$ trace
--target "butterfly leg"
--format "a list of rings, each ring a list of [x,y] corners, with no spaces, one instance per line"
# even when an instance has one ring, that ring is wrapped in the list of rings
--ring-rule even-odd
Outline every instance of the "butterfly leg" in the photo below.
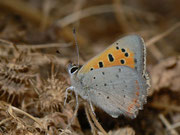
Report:
[[[76,105],[75,110],[70,122],[69,122],[67,127],[65,128],[68,129],[69,128],[74,120],[74,119],[76,116],[78,111],[79,105],[78,99],[78,95],[75,91],[76,103]]]
[[[71,86],[67,88],[66,89],[65,94],[64,107],[66,104],[68,95],[68,91],[73,91],[75,89],[73,88],[75,87]]]
[[[93,102],[89,102],[90,106],[91,109],[93,114],[95,115],[93,116],[96,116],[92,103]]]

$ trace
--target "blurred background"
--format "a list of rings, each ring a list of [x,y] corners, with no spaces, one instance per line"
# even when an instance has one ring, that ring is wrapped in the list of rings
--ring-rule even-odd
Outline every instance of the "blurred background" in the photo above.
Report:
[[[149,135],[158,135],[171,134],[176,135],[180,134],[180,42],[180,0],[159,0],[155,1],[145,0],[101,0],[97,1],[93,0],[89,1],[85,0],[0,0],[0,101],[0,134],[61,134],[65,135],[74,134],[87,134],[132,135],[136,134]],[[102,127],[96,123],[88,112],[87,104],[80,98],[80,108],[77,116],[68,130],[66,128],[73,115],[74,108],[76,103],[73,94],[70,94],[66,108],[63,104],[64,100],[65,90],[70,85],[69,78],[67,71],[67,66],[69,62],[77,63],[77,54],[72,29],[75,28],[80,54],[80,64],[82,65],[88,60],[106,48],[118,39],[129,34],[138,34],[144,38],[147,49],[147,69],[151,79],[151,88],[148,94],[148,103],[144,106],[144,110],[140,111],[138,117],[132,120],[121,115],[118,119],[114,119],[98,108],[95,108],[98,120]]]

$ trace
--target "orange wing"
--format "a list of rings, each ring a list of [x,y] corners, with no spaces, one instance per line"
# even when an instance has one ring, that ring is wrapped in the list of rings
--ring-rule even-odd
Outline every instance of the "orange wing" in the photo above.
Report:
[[[135,66],[134,57],[134,53],[129,50],[130,49],[125,48],[119,49],[115,47],[111,47],[113,48],[108,48],[108,49],[101,53],[101,55],[99,55],[90,60],[87,64],[84,65],[80,71],[82,73],[84,73],[94,69],[109,67],[120,65],[128,66],[132,68],[136,67]]]
[[[142,55],[140,54],[143,54],[143,49],[140,36],[135,35],[131,35],[123,38],[114,43],[109,47],[101,53],[90,60],[80,69],[79,73],[85,73],[95,69],[109,67],[122,65],[124,66],[128,66],[132,68],[136,68],[137,70],[141,71],[144,63],[142,62],[144,61]]]

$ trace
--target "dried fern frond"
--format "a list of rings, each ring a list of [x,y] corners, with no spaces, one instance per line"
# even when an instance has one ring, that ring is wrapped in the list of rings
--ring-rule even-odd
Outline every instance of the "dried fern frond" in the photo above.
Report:
[[[32,67],[30,63],[30,60],[27,53],[23,52],[20,52],[20,53],[12,58],[10,58],[6,61],[3,60],[5,59],[1,59],[0,68],[0,99],[8,102],[13,103],[15,98],[17,98],[18,103],[22,98],[25,92],[28,92],[26,91],[31,89],[31,88],[29,80],[33,77],[35,76],[32,70]]]

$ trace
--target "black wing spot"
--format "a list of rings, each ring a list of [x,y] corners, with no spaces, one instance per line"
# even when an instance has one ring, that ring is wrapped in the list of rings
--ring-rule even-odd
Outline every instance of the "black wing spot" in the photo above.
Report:
[[[106,82],[104,85],[105,86],[107,86]]]
[[[126,51],[125,56],[126,57],[130,56],[129,55]]]
[[[103,66],[103,62],[99,62],[99,67],[102,68]]]
[[[137,59],[135,57],[134,62],[137,63]]]
[[[119,68],[119,72],[121,72],[121,68]]]
[[[123,52],[127,51],[123,48],[120,50]]]
[[[101,93],[98,93],[98,95],[101,95]]]
[[[119,48],[120,47],[116,46],[116,49],[119,50]]]
[[[97,83],[96,86],[98,86]]]
[[[93,69],[94,68],[89,69],[92,71]]]
[[[118,42],[116,42],[116,45],[118,45]]]
[[[111,63],[112,61],[113,63],[114,59],[112,54],[108,54],[108,58]]]
[[[109,96],[107,96],[107,99],[109,99]]]
[[[106,75],[104,74],[106,73],[102,72],[103,75]]]
[[[96,77],[93,77],[93,79],[96,79]]]
[[[127,95],[123,95],[124,99],[126,96]],[[122,90],[123,92],[124,94],[124,89]]]
[[[122,59],[120,60],[121,64],[125,64],[125,60]]]

